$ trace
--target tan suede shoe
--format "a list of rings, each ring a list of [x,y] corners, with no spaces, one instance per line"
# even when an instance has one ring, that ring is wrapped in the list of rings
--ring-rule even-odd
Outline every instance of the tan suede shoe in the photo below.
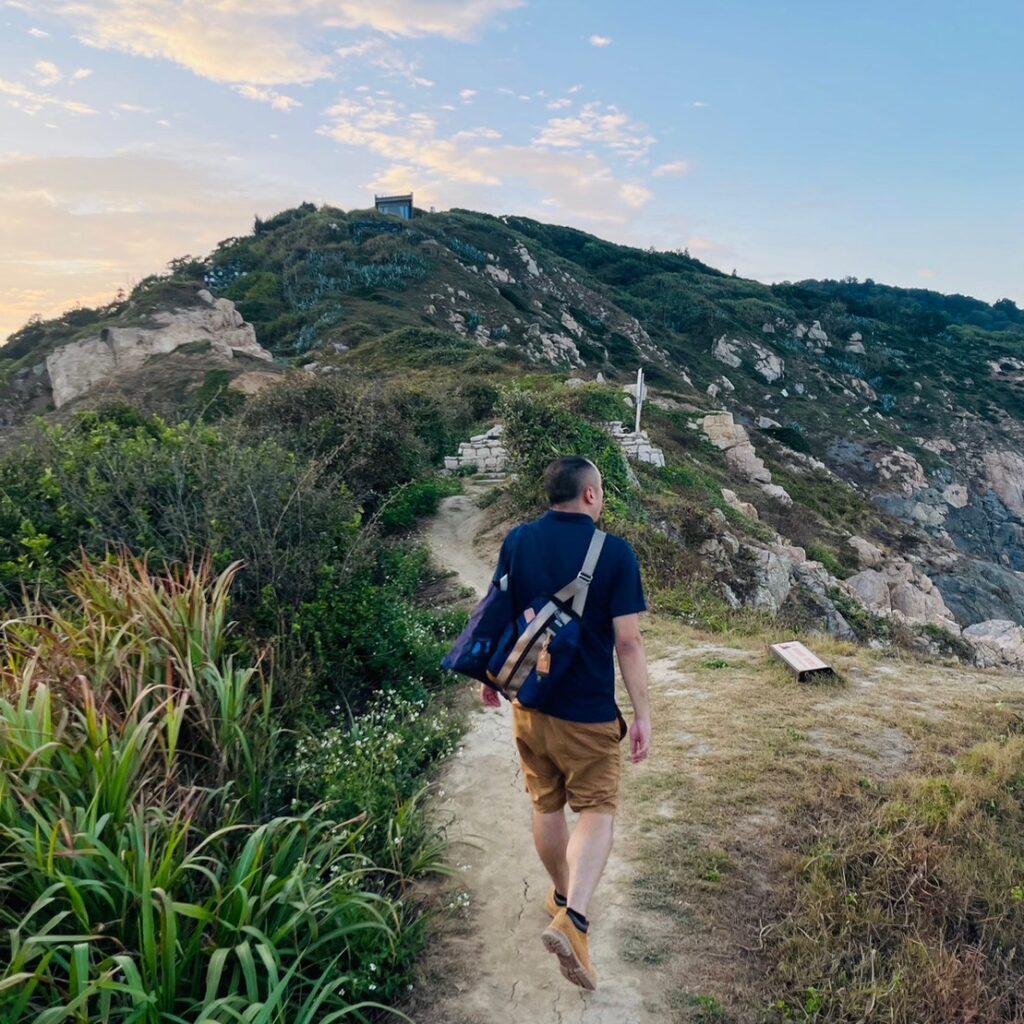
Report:
[[[597,976],[590,961],[588,939],[587,935],[576,928],[569,917],[566,908],[560,908],[550,924],[542,933],[542,941],[546,949],[557,956],[562,973],[570,982],[592,992],[597,986]]]

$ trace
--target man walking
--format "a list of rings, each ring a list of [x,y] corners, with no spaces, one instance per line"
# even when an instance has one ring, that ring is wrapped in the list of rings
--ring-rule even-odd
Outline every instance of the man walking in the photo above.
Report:
[[[589,956],[587,909],[611,851],[620,773],[619,744],[626,730],[614,698],[614,650],[633,707],[634,719],[629,729],[631,757],[635,764],[648,757],[651,735],[646,662],[638,618],[646,608],[637,559],[630,545],[620,538],[608,536],[593,574],[584,611],[581,640],[569,674],[540,710],[513,705],[513,731],[533,809],[533,835],[538,854],[553,883],[546,908],[553,919],[541,937],[546,948],[557,956],[564,977],[586,989],[594,989],[598,980]],[[594,464],[581,456],[558,459],[546,468],[543,481],[551,509],[538,519],[513,529],[504,540],[495,579],[507,575],[517,614],[541,594],[554,594],[578,574],[602,511],[604,498],[601,475]],[[500,696],[485,684],[481,695],[486,706],[500,707]],[[564,812],[566,802],[581,817],[570,836]]]

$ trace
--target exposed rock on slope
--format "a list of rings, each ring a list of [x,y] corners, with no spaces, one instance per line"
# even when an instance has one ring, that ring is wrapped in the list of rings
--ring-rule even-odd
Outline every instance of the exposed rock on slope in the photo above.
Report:
[[[204,304],[197,308],[160,311],[153,316],[158,326],[150,328],[124,327],[107,327],[97,336],[62,346],[47,357],[46,364],[52,386],[54,406],[58,409],[116,375],[139,369],[153,356],[171,353],[183,346],[197,342],[206,342],[228,359],[237,353],[268,361],[274,357],[258,343],[253,326],[245,322],[231,301],[225,298],[216,299],[206,290],[198,294]]]

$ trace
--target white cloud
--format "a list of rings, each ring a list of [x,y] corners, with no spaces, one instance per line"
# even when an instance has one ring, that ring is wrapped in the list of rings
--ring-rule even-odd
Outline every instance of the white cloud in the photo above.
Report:
[[[126,103],[116,103],[116,109],[128,113],[152,113],[151,109],[136,104]]]
[[[569,214],[598,222],[624,223],[632,212],[652,197],[640,183],[618,181],[609,165],[590,152],[548,150],[532,145],[505,144],[495,128],[482,127],[441,135],[434,117],[424,112],[410,112],[395,100],[361,96],[343,97],[326,112],[329,120],[317,132],[344,144],[361,148],[388,160],[391,166],[378,177],[376,185],[403,191],[413,189],[426,202],[441,205],[475,205],[486,209],[495,198],[492,190],[498,187],[526,189],[541,198],[548,198]]]
[[[251,85],[239,85],[233,87],[236,92],[244,98],[268,104],[274,109],[287,112],[302,105],[300,101],[270,88],[263,88]]]
[[[563,109],[571,106],[573,101],[567,98],[561,98],[559,99],[553,100],[547,103],[547,109],[554,110]]]
[[[89,77],[93,74],[93,70],[89,68],[77,68],[70,77],[70,81],[74,82],[83,80]]]
[[[623,183],[619,190],[622,199],[632,208],[640,208],[653,198],[653,194],[649,189],[642,185],[637,183]]]
[[[370,65],[382,71],[387,77],[403,79],[415,87],[432,87],[435,83],[431,80],[419,74],[419,66],[417,62],[409,60],[396,50],[387,46],[379,39],[374,40],[370,39],[335,49],[336,54],[345,61],[363,59]]]
[[[601,144],[632,160],[636,160],[645,156],[649,148],[656,140],[654,136],[648,133],[645,126],[632,120],[616,107],[612,105],[602,108],[601,104],[594,102],[584,105],[576,116],[549,119],[541,133],[534,141],[538,145],[568,149],[576,149],[586,145]]]
[[[156,123],[159,126],[165,128],[170,128],[171,124],[168,120],[164,119],[158,119]]]
[[[499,16],[522,6],[526,0],[273,0],[257,5],[248,0],[147,0],[78,0],[35,0],[35,10],[71,24],[81,42],[100,49],[113,49],[139,56],[171,60],[210,80],[258,85],[303,84],[331,77],[337,55],[325,51],[323,39],[331,28],[368,29],[395,37],[439,36],[457,40],[472,40]]]
[[[10,105],[28,115],[33,116],[45,107],[52,106],[73,114],[97,114],[96,110],[85,104],[61,99],[48,94],[35,92],[21,83],[0,79],[0,92],[15,98],[8,101]]]
[[[49,33],[43,30],[36,27],[33,27],[28,30],[28,34],[36,38],[45,38],[49,37]]]
[[[655,167],[652,172],[653,176],[657,177],[668,176],[681,176],[687,174],[690,169],[690,163],[686,160],[681,160],[673,162],[662,164]]]
[[[709,104],[703,101],[693,101],[691,104],[692,107],[697,108],[706,108]]]
[[[62,80],[63,76],[56,64],[48,61],[38,61],[34,64],[33,75],[42,87],[46,87],[54,85],[58,83]]]
[[[582,90],[583,86],[580,84],[575,84],[567,90],[569,94],[577,94]]]
[[[467,88],[461,90],[459,94],[461,99],[468,101],[477,95],[477,90],[468,88]]]
[[[589,41],[592,46],[599,48],[604,48],[612,44],[612,38],[595,34],[589,37]]]

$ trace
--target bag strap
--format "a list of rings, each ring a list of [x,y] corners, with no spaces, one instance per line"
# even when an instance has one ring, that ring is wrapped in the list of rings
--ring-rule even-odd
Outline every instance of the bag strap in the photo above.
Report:
[[[591,583],[607,534],[599,529],[595,529],[582,566],[577,576],[573,580],[554,595],[556,599],[563,602],[572,597],[572,610],[577,616],[582,616]]]

